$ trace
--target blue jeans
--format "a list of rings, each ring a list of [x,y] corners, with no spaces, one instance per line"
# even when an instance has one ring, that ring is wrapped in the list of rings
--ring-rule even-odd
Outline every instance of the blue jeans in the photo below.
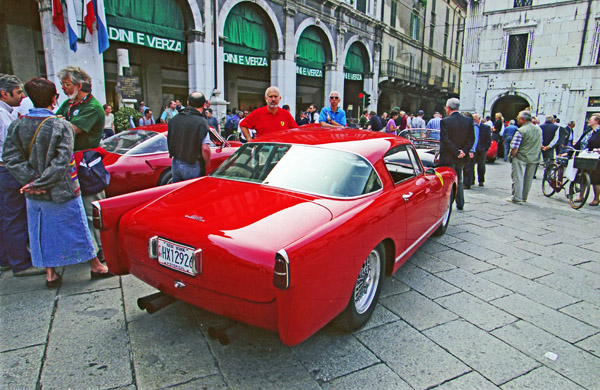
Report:
[[[22,186],[10,173],[4,166],[0,166],[0,265],[4,266],[11,265],[14,273],[25,270],[32,266],[31,257],[27,247],[29,237],[28,230],[25,197],[18,191]]]
[[[188,163],[182,160],[176,158],[172,158],[172,173],[173,183],[191,179],[200,177],[205,175],[205,169],[202,163],[199,161],[193,164]]]
[[[510,143],[512,142],[512,138],[506,138],[508,139],[504,140],[504,161],[508,161],[508,157],[510,154]]]

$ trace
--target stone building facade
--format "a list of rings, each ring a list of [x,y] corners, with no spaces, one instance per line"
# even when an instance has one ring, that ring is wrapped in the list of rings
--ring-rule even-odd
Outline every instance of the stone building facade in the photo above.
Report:
[[[466,0],[383,0],[383,7],[381,18],[384,24],[382,39],[380,76],[379,81],[379,112],[386,111],[396,106],[407,112],[415,113],[422,108],[428,117],[436,110],[442,112],[447,98],[458,96],[459,91],[464,32],[467,4]]]
[[[563,124],[572,119],[576,122],[576,133],[580,134],[587,119],[593,112],[600,111],[600,63],[598,54],[600,43],[600,0],[471,0],[468,9],[461,83],[461,109],[491,115],[500,111],[507,120],[515,117],[521,109],[530,108],[534,115],[540,117],[551,114],[558,116]]]
[[[5,49],[0,65],[1,71],[16,74],[24,80],[43,75],[58,84],[57,72],[66,65],[80,65],[93,77],[93,92],[102,102],[117,103],[116,90],[123,67],[138,80],[139,93],[136,98],[142,100],[156,112],[174,98],[185,99],[189,91],[198,90],[208,95],[221,116],[226,108],[252,109],[262,104],[265,89],[270,85],[280,86],[283,104],[288,104],[293,112],[305,109],[310,103],[322,107],[329,102],[325,99],[331,90],[339,90],[345,108],[358,106],[358,91],[367,91],[377,97],[380,54],[376,30],[381,29],[381,23],[376,17],[377,2],[364,0],[343,2],[327,0],[286,1],[238,0],[105,0],[110,48],[99,55],[96,32],[86,32],[82,20],[82,0],[74,1],[81,34],[76,53],[68,49],[68,34],[61,32],[52,24],[51,0],[24,0],[20,2],[3,2],[0,30],[5,32],[0,39],[0,48]]]

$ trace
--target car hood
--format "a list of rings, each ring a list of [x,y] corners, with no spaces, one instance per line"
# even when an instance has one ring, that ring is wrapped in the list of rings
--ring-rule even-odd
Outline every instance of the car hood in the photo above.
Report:
[[[217,246],[226,246],[231,250],[238,248],[246,251],[251,248],[270,252],[270,258],[279,250],[307,234],[332,219],[332,214],[327,208],[314,202],[315,197],[253,183],[248,183],[209,177],[205,177],[192,182],[188,185],[168,194],[135,212],[132,218],[138,223],[144,224],[151,233],[191,245],[203,245],[208,240]]]

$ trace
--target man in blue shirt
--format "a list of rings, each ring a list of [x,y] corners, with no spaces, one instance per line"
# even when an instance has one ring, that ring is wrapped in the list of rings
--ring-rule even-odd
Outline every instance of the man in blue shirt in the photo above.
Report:
[[[330,107],[324,107],[321,111],[319,118],[319,121],[322,127],[341,128],[347,125],[345,112],[338,106],[340,103],[340,94],[336,91],[332,91],[329,96]]]
[[[515,132],[519,129],[518,128],[515,124],[515,120],[511,120],[509,126],[505,127],[503,134],[504,150],[504,161],[507,161],[508,159],[510,149],[510,145]]]

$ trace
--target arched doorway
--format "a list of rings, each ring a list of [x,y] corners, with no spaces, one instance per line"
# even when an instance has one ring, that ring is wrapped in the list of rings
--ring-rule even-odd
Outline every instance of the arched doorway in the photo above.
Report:
[[[491,116],[493,119],[496,113],[500,112],[506,121],[516,118],[519,112],[529,107],[530,107],[530,103],[522,97],[517,95],[508,95],[501,97],[493,104],[491,112]]]
[[[324,94],[331,91],[324,91],[325,81],[325,63],[332,61],[332,57],[330,47],[324,43],[329,42],[324,32],[320,29],[314,26],[308,26],[301,34],[297,45],[296,74],[296,107],[297,111],[305,110],[310,104],[314,104],[319,110],[324,106]]]
[[[187,47],[185,34],[194,24],[187,3],[182,0],[149,0],[130,2],[124,2],[116,0],[104,0],[110,46],[103,54],[106,88],[106,102],[113,105],[117,103],[116,89],[118,78],[118,62],[117,49],[127,49],[130,68],[127,75],[137,77],[139,90],[135,97],[139,102],[143,100],[147,106],[153,109],[155,118],[158,117],[170,100],[181,99],[184,105],[189,92]]]
[[[231,9],[225,21],[223,33],[225,37],[224,52],[225,99],[231,102],[231,108],[237,108],[241,110],[252,110],[265,104],[264,95],[266,88],[270,85],[271,75],[271,69],[270,56],[271,48],[276,46],[273,40],[276,34],[271,22],[263,9],[249,1],[238,4]]]
[[[364,74],[369,71],[369,67],[368,54],[364,45],[358,42],[354,42],[350,47],[347,53],[344,68],[344,95],[343,100],[347,118],[358,118],[363,108],[363,102],[359,100],[359,95],[364,89]]]

